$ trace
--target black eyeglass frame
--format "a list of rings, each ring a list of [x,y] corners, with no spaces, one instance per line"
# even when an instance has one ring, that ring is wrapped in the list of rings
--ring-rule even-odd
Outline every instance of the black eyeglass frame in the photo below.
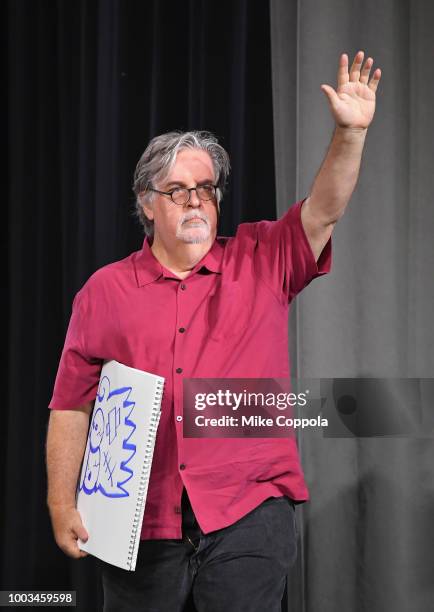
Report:
[[[190,188],[182,187],[178,187],[168,192],[161,191],[153,188],[148,187],[148,191],[159,193],[159,194],[169,196],[174,204],[178,206],[184,206],[190,202],[191,197],[191,193],[194,189],[198,197],[201,201],[210,201],[214,198],[216,198],[216,193],[219,185],[209,184],[205,184],[203,185],[198,185],[195,187]],[[180,190],[188,192],[188,199],[181,204],[177,203],[173,198],[173,193]],[[213,187],[214,191],[213,195],[209,198],[201,198],[196,190],[204,187]]]

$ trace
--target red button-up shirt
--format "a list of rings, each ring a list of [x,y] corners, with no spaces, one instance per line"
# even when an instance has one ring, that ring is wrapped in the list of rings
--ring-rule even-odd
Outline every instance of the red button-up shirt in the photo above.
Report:
[[[76,295],[50,407],[54,409],[72,409],[95,399],[102,361],[113,359],[129,366],[158,374],[166,378],[142,530],[141,539],[182,538],[180,506],[183,485],[186,489],[202,532],[206,533],[231,525],[269,497],[285,495],[298,502],[308,500],[308,495],[294,438],[183,438],[183,378],[289,378],[288,310],[291,299],[315,277],[329,271],[331,260],[331,240],[316,263],[301,222],[301,202],[297,202],[279,221],[266,221],[240,224],[235,237],[218,237],[209,251],[185,279],[181,280],[157,261],[146,238],[142,250],[96,271]]]

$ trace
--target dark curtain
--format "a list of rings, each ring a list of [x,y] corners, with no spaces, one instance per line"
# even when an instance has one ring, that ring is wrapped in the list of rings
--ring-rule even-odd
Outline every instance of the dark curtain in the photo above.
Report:
[[[150,137],[172,129],[207,129],[215,132],[231,155],[233,174],[224,202],[219,234],[232,234],[239,222],[275,218],[275,204],[269,6],[267,1],[230,0],[177,2],[121,0],[43,1],[11,0],[5,9],[4,34],[8,81],[9,130],[8,235],[7,239],[9,331],[7,345],[7,403],[2,415],[1,436],[2,483],[1,524],[2,550],[1,563],[2,589],[77,589],[78,610],[95,610],[101,608],[101,597],[92,557],[78,562],[67,559],[54,544],[45,503],[46,493],[44,446],[51,393],[74,295],[95,269],[142,247],[142,231],[133,217],[132,172]]]

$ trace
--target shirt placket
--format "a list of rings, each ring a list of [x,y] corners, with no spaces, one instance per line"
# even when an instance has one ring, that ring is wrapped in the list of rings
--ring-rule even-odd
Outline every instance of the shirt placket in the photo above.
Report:
[[[187,360],[188,356],[185,351],[185,338],[189,331],[186,323],[189,319],[188,315],[189,303],[192,299],[190,294],[193,289],[193,284],[185,281],[180,281],[178,285],[176,300],[176,329],[174,345],[174,357],[172,366],[173,370],[173,379],[174,383],[173,388],[174,413],[175,427],[177,439],[178,457],[178,468],[183,481],[184,472],[187,468],[187,462],[184,456],[183,433],[183,406],[182,402],[183,392],[183,379],[188,368]]]

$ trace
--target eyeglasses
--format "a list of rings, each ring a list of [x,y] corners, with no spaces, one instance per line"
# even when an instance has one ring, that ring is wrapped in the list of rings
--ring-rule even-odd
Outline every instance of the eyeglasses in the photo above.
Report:
[[[191,193],[194,190],[201,201],[208,201],[214,199],[216,196],[217,185],[207,184],[206,185],[202,185],[192,188],[184,188],[178,187],[168,192],[166,192],[151,188],[148,190],[164,195],[169,196],[176,205],[182,206],[186,204],[190,201]]]

